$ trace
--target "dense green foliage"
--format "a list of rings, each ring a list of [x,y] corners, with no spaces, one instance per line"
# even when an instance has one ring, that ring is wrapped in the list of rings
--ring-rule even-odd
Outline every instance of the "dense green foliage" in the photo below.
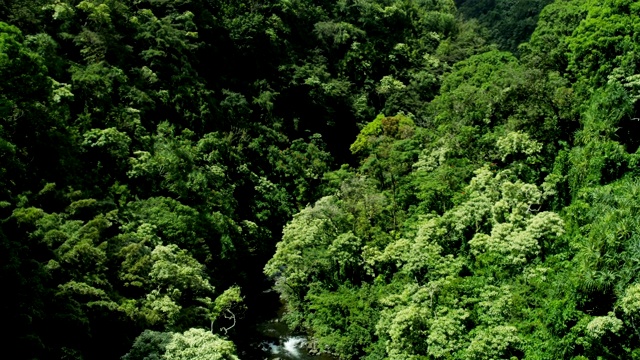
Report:
[[[539,12],[547,5],[553,2],[553,0],[456,0],[459,11],[466,19],[475,19],[485,28],[487,32],[486,36],[493,41],[504,50],[517,51],[517,47],[522,43],[529,40],[529,37],[536,28]]]
[[[309,333],[314,347],[343,359],[615,359],[640,357],[640,171],[639,70],[640,2],[623,0],[483,1],[421,0],[267,0],[263,1],[165,0],[0,0],[0,283],[7,345],[22,359],[237,359],[244,333],[253,326],[270,278],[287,307],[285,318],[292,328]]]
[[[607,359],[636,358],[640,353],[636,313],[638,290],[637,196],[638,132],[636,35],[640,5],[635,2],[557,1],[544,9],[529,42],[519,47],[520,58],[491,49],[458,61],[443,76],[438,94],[419,110],[391,117],[380,115],[362,129],[350,148],[360,160],[359,166],[327,173],[325,197],[298,213],[285,227],[283,237],[264,272],[278,280],[276,286],[288,304],[290,322],[312,333],[320,347],[342,358],[391,359]],[[501,14],[529,12],[547,3],[511,2],[462,2],[461,11],[468,17],[478,17],[482,26]],[[509,15],[489,27],[491,37],[508,50],[527,38],[525,23],[511,31],[504,30],[522,18]]]

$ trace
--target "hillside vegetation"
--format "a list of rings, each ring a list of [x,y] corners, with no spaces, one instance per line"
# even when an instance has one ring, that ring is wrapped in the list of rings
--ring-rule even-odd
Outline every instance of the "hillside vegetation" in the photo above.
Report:
[[[273,285],[286,305],[285,319],[292,328],[310,335],[313,347],[342,359],[640,359],[640,116],[640,0],[486,1],[420,0],[135,0],[0,0],[0,280],[5,343],[19,359],[239,359],[237,345],[259,317],[262,293]]]

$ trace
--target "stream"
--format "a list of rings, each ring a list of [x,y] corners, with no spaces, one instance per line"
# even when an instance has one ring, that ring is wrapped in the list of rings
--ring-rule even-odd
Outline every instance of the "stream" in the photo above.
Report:
[[[287,325],[282,319],[286,306],[277,299],[277,310],[272,312],[270,316],[262,319],[253,330],[252,333],[245,338],[244,344],[238,344],[238,354],[240,359],[247,360],[337,360],[337,357],[327,354],[311,354],[309,351],[307,336],[292,332]],[[264,293],[266,298],[262,305],[268,308],[273,306],[273,296],[277,296],[276,292],[268,291]]]
[[[255,344],[262,353],[261,359],[265,359],[274,360],[278,359],[283,360],[292,360],[296,359],[303,360],[311,359],[322,360],[334,360],[336,358],[326,354],[315,355],[309,354],[307,339],[304,335],[292,335],[285,323],[274,320],[261,325],[258,330],[264,337],[261,341]]]

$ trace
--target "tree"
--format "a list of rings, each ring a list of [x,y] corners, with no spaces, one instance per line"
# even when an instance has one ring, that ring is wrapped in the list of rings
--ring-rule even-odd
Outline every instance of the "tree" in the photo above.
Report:
[[[205,330],[193,328],[182,333],[146,331],[141,334],[136,340],[130,352],[125,355],[122,359],[129,360],[147,359],[168,360],[196,359],[235,360],[239,358],[235,355],[235,346],[230,342],[222,339]]]

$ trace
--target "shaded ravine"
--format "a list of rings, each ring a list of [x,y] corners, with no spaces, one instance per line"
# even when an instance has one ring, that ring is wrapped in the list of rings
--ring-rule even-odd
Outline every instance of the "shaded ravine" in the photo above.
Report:
[[[293,335],[286,324],[278,319],[274,319],[259,326],[258,331],[264,338],[260,341],[252,344],[253,347],[258,348],[261,353],[261,359],[302,360],[312,359],[321,360],[333,360],[337,358],[327,354],[314,355],[309,353],[308,343],[307,338],[303,335]]]
[[[239,339],[235,340],[238,347],[238,354],[241,359],[248,360],[337,360],[337,357],[327,354],[314,354],[310,349],[308,339],[305,335],[293,332],[282,319],[285,309],[285,304],[281,303],[277,294],[271,290],[263,292],[263,297],[262,308],[258,310],[263,315],[261,321],[256,324],[252,331],[243,333],[243,339]]]

